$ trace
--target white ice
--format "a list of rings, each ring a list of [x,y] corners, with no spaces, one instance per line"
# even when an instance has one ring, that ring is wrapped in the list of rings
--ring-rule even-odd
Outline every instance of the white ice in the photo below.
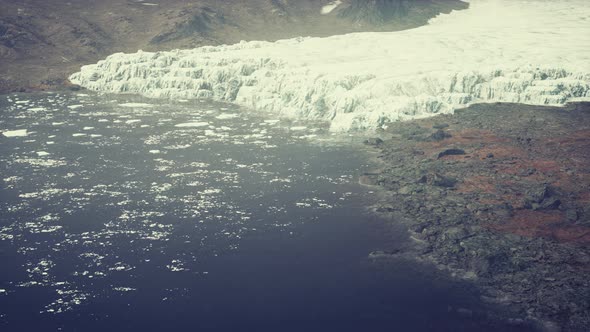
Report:
[[[21,129],[17,130],[13,130],[3,131],[2,134],[3,135],[6,137],[24,137],[28,135],[28,133],[27,129]]]
[[[590,100],[590,0],[543,1],[472,0],[469,9],[439,16],[423,27],[399,32],[359,33],[323,38],[298,38],[273,42],[242,42],[236,45],[207,46],[194,49],[152,53],[114,54],[94,65],[84,66],[80,72],[70,76],[72,81],[93,90],[140,93],[146,96],[178,99],[207,98],[232,102],[254,109],[286,116],[330,121],[332,131],[375,129],[387,126],[387,122],[451,113],[456,109],[475,102],[512,102],[542,105],[561,105],[571,100]]]
[[[182,128],[196,128],[209,126],[209,123],[205,122],[188,122],[186,123],[182,123],[175,125],[175,127]]]
[[[155,105],[144,103],[123,103],[118,105],[122,107],[133,108],[149,108],[154,106]]]
[[[239,115],[234,113],[224,113],[217,116],[216,115],[216,119],[221,120],[233,119],[239,117]]]

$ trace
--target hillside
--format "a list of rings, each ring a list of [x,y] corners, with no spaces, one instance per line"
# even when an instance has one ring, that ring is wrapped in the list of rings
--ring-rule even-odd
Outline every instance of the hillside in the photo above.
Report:
[[[81,65],[94,62],[116,52],[133,52],[139,49],[151,51],[235,43],[241,40],[275,40],[299,36],[323,36],[364,31],[391,31],[411,28],[426,24],[429,19],[443,12],[466,8],[467,4],[457,0],[379,0],[367,1],[353,0],[332,2],[324,0],[236,0],[226,1],[202,0],[196,1],[174,0],[147,2],[140,0],[114,0],[94,1],[82,0],[22,1],[0,0],[0,92],[49,89],[64,85],[68,74],[77,71]]]

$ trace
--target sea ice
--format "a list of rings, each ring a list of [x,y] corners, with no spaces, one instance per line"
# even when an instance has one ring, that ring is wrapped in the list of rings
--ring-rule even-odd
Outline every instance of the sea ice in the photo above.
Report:
[[[217,116],[216,119],[220,120],[233,119],[239,117],[239,115],[234,113],[224,113]]]
[[[122,107],[135,108],[150,108],[154,106],[155,105],[144,103],[123,103],[118,105]]]
[[[185,123],[181,123],[174,126],[176,127],[181,128],[197,128],[202,127],[209,126],[209,123],[207,122],[189,122]]]
[[[2,134],[3,135],[6,137],[23,137],[28,135],[28,133],[27,129],[18,129],[20,130],[15,130],[3,131]]]

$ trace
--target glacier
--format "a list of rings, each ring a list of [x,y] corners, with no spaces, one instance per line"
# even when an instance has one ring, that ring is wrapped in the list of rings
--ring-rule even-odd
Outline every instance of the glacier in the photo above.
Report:
[[[358,33],[321,38],[303,37],[273,42],[258,41],[242,42],[234,45],[206,46],[193,49],[158,52],[116,53],[95,64],[84,66],[69,78],[72,82],[92,90],[114,93],[137,93],[148,97],[178,99],[207,98],[235,103],[248,108],[280,116],[329,121],[332,131],[373,130],[386,127],[389,122],[425,117],[446,113],[473,103],[492,102],[509,102],[539,105],[562,105],[570,101],[590,101],[590,2],[586,0],[549,1],[545,0],[471,0],[469,9],[438,16],[422,27],[398,32]]]

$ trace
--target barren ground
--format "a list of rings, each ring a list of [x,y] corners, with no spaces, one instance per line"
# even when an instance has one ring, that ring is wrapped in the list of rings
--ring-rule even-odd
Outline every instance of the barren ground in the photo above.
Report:
[[[569,331],[584,331],[590,327],[590,283],[586,277],[590,266],[590,103],[568,104],[565,108],[531,106],[515,104],[479,104],[449,115],[395,124],[382,134],[384,141],[373,139],[367,142],[377,148],[383,168],[363,176],[361,180],[365,184],[381,186],[385,189],[382,200],[374,209],[395,223],[405,223],[416,246],[402,253],[381,253],[392,258],[402,255],[430,262],[458,277],[472,280],[487,293],[484,300],[503,305],[527,320],[515,320],[516,325],[538,320],[563,327]]]

